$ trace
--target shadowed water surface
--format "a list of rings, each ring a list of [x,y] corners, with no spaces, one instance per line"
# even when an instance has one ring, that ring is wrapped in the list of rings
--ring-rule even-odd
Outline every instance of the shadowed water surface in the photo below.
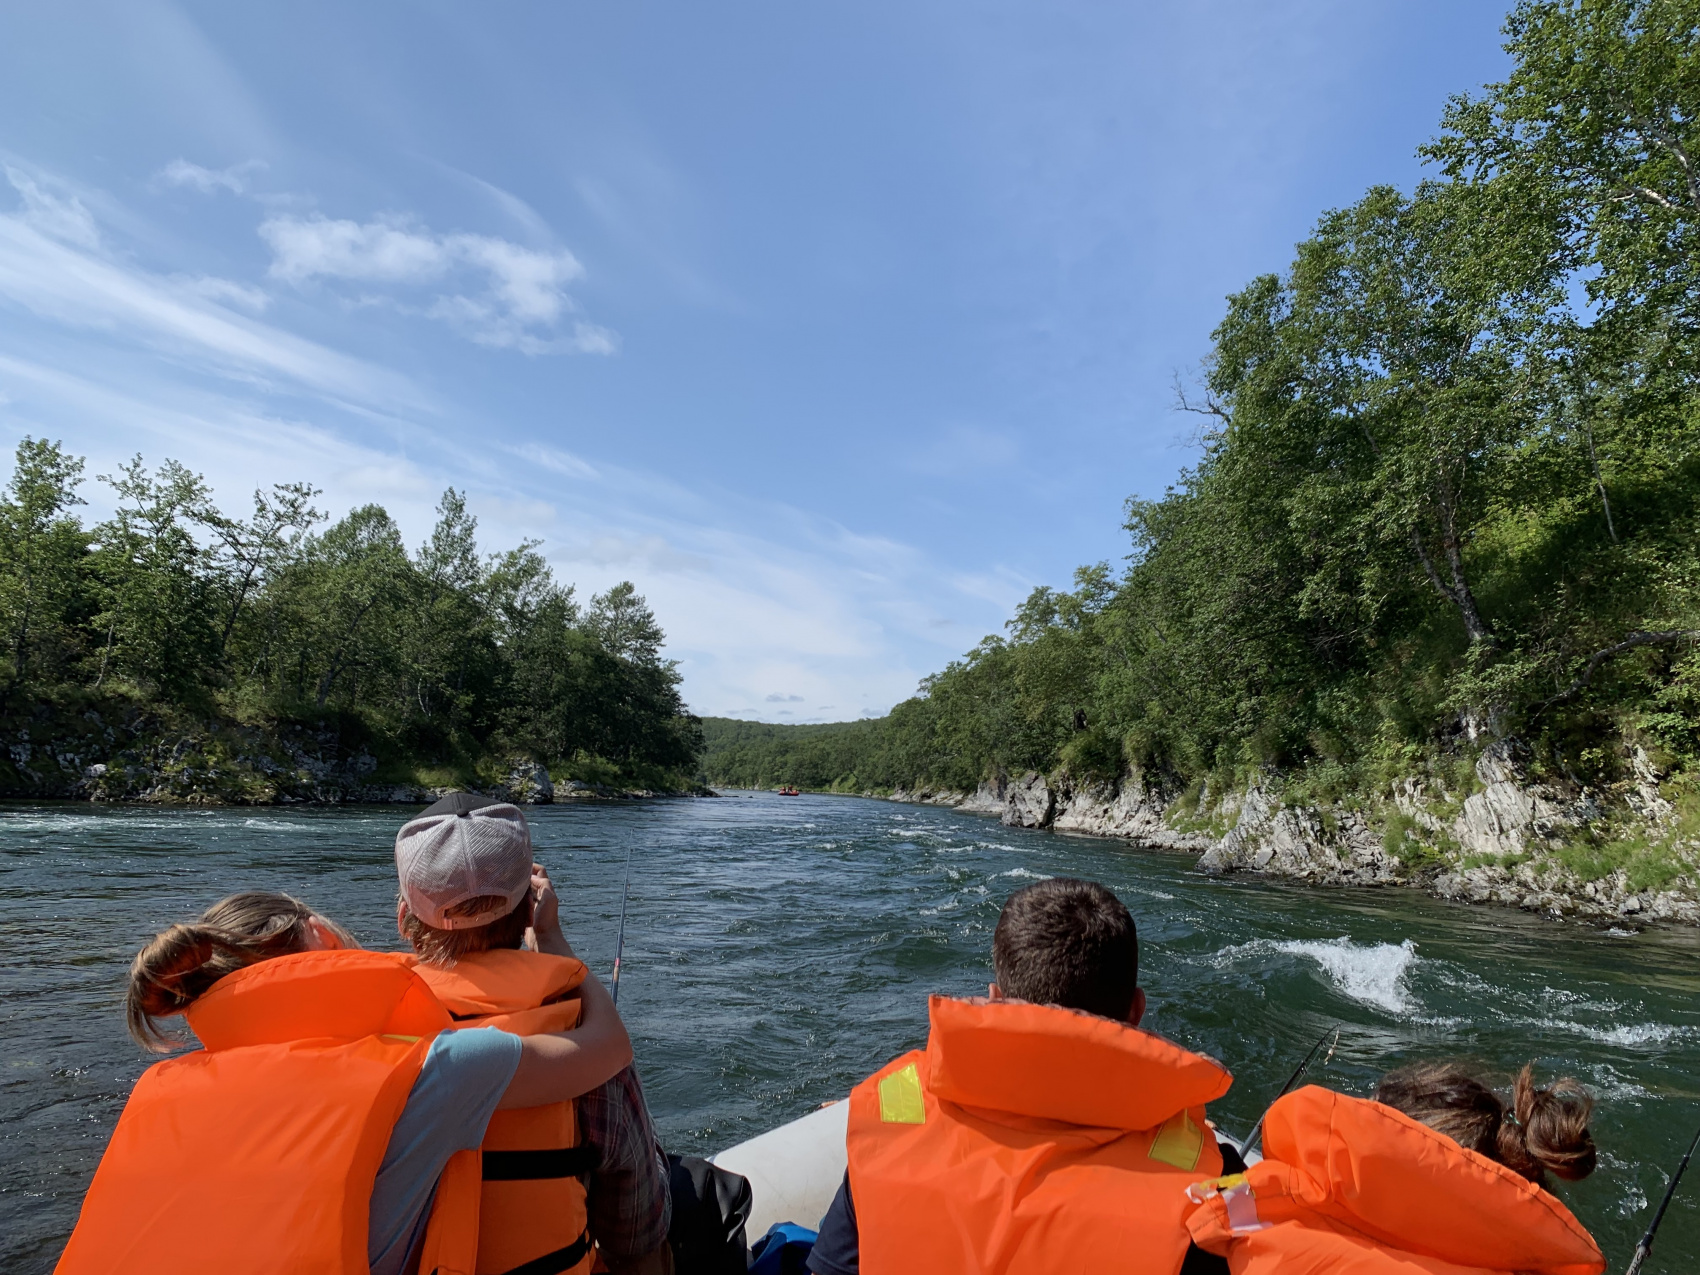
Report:
[[[1599,1096],[1600,1171],[1562,1192],[1620,1270],[1700,1116],[1700,935],[1598,928],[1440,903],[1412,891],[1323,890],[1196,874],[1188,857],[1143,853],[1117,843],[1016,830],[956,812],[845,798],[762,796],[536,809],[533,835],[561,890],[564,927],[580,954],[605,975],[612,961],[625,852],[635,846],[621,1003],[663,1137],[674,1151],[711,1152],[810,1110],[924,1038],[926,993],[983,993],[997,911],[1010,891],[1044,875],[1087,875],[1112,886],[1139,920],[1152,1027],[1226,1061],[1238,1079],[1214,1114],[1229,1131],[1244,1131],[1320,1033],[1338,1023],[1341,1045],[1322,1080],[1361,1095],[1384,1069],[1416,1058],[1461,1055],[1508,1075],[1525,1060],[1582,1078]],[[394,947],[392,835],[411,809],[170,810],[1,805],[0,819],[0,1270],[49,1271],[130,1086],[147,1062],[122,1031],[122,994],[128,959],[158,929],[239,888],[285,889],[350,927],[370,947]],[[1700,1170],[1666,1219],[1649,1273],[1689,1271],[1700,1248]]]

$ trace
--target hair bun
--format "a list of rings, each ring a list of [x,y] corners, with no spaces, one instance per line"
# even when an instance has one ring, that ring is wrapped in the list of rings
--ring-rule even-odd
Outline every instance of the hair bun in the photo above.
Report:
[[[1513,1104],[1517,1122],[1516,1131],[1529,1159],[1561,1179],[1572,1181],[1587,1177],[1596,1168],[1597,1150],[1588,1126],[1594,1104],[1593,1096],[1574,1078],[1565,1077],[1542,1089],[1534,1086],[1532,1062],[1522,1069],[1515,1082]]]

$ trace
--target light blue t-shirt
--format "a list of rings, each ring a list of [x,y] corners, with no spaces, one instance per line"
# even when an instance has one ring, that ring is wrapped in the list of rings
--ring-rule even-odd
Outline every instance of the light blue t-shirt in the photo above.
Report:
[[[443,1032],[432,1043],[381,1162],[371,1199],[368,1253],[372,1275],[402,1275],[422,1238],[438,1179],[452,1154],[480,1146],[490,1119],[517,1070],[523,1046],[521,1037],[493,1028]]]

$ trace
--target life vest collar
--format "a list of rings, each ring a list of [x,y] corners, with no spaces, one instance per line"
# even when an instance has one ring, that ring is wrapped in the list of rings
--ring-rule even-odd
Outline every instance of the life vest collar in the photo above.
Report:
[[[1468,1267],[1550,1273],[1597,1270],[1603,1265],[1594,1239],[1558,1198],[1523,1176],[1386,1105],[1308,1085],[1278,1100],[1267,1112],[1264,1134],[1265,1164],[1280,1163],[1297,1170],[1288,1186],[1299,1202],[1392,1246]]]
[[[353,1040],[384,1035],[419,1037],[442,1031],[452,1020],[417,973],[413,956],[353,950],[327,950],[292,954],[259,962],[223,977],[184,1012],[187,1023],[208,1051],[309,1039]]]
[[[1013,1001],[964,1000],[934,995],[929,1001],[930,1034],[927,1049],[929,1087],[939,1099],[961,1105],[1100,1128],[1139,1130],[1155,1128],[1182,1111],[1217,1099],[1227,1092],[1233,1077],[1218,1063],[1128,1024],[1071,1009]]]
[[[587,974],[587,967],[577,959],[524,950],[498,949],[462,956],[451,966],[419,965],[419,972],[448,1011],[458,1018],[502,1014],[541,1006],[579,987]]]

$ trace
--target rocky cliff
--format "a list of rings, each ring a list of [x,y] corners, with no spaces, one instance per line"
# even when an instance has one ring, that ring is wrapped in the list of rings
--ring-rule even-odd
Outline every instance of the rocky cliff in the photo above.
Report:
[[[1407,777],[1378,799],[1360,803],[1287,803],[1278,775],[1261,775],[1230,791],[1186,790],[1134,767],[1115,784],[1076,782],[1067,775],[999,776],[970,792],[898,789],[890,799],[948,806],[999,817],[1005,825],[1126,839],[1147,847],[1196,854],[1207,872],[1254,871],[1326,884],[1420,886],[1445,899],[1516,906],[1549,914],[1700,922],[1700,837],[1692,836],[1660,785],[1663,778],[1643,751],[1633,751],[1629,779],[1608,792],[1531,781],[1515,741],[1501,741],[1481,751],[1465,783],[1449,786],[1432,778]]]

